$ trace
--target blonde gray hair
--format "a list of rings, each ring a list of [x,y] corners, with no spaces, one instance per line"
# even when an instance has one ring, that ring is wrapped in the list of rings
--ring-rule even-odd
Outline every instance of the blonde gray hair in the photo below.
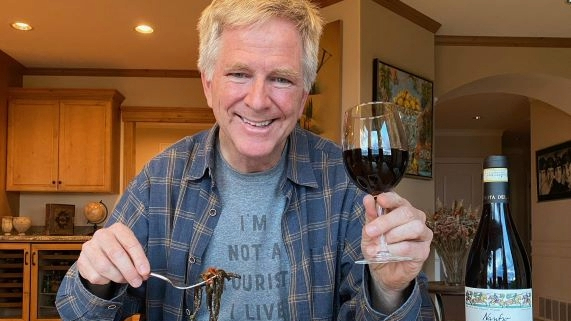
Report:
[[[295,24],[301,37],[303,49],[302,58],[304,88],[308,93],[315,79],[318,61],[319,41],[323,26],[323,21],[316,6],[309,0],[213,0],[211,4],[203,11],[198,24],[199,38],[199,51],[198,68],[208,81],[212,79],[214,68],[220,45],[220,37],[224,29],[261,23],[273,17],[286,18]]]

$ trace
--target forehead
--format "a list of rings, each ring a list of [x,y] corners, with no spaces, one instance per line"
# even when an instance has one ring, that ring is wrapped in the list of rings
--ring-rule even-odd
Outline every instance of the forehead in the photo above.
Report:
[[[220,36],[220,46],[222,55],[227,51],[234,51],[233,54],[237,51],[248,53],[260,53],[269,56],[287,56],[291,58],[301,59],[302,47],[302,41],[300,33],[294,23],[290,20],[278,17],[274,17],[251,24],[242,26],[228,26],[224,28]]]

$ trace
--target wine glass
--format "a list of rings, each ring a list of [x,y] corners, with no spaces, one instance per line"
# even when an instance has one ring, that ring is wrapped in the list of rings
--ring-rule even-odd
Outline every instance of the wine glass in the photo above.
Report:
[[[405,172],[409,158],[405,131],[396,105],[388,102],[370,102],[355,106],[345,112],[343,127],[344,132],[342,141],[343,151],[343,158],[346,170],[351,178],[359,188],[375,197],[379,194],[389,191],[398,184]],[[360,260],[355,263],[361,264],[397,262],[401,261],[412,260],[412,258],[392,255],[388,250],[387,244],[384,235],[380,236],[380,249],[374,257],[369,260]],[[377,204],[377,212],[379,216],[384,214],[384,209]]]

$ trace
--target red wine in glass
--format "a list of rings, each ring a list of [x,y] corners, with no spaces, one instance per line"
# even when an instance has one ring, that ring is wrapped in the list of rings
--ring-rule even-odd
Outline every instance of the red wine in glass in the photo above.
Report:
[[[409,157],[406,134],[396,105],[391,103],[383,102],[373,102],[354,106],[346,112],[343,124],[343,158],[345,167],[349,176],[360,189],[374,196],[392,190],[400,181],[405,173]],[[356,262],[361,264],[394,262],[412,260],[412,258],[393,255],[389,251],[383,234],[380,238],[380,249],[374,257],[367,260],[360,260]],[[377,204],[378,215],[384,215],[384,209]]]
[[[386,154],[383,150],[374,150],[370,149],[364,150],[355,148],[343,151],[343,159],[349,175],[359,188],[372,195],[390,191],[400,181],[404,174],[408,163],[408,151],[394,148],[387,150]]]

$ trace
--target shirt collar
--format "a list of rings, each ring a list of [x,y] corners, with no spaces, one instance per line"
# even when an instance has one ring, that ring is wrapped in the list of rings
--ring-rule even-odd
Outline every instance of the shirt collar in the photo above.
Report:
[[[318,186],[311,162],[310,150],[308,137],[308,133],[297,125],[288,138],[289,142],[287,145],[289,152],[287,159],[287,178],[295,184],[316,188]],[[206,134],[195,136],[198,141],[190,155],[191,158],[188,178],[191,180],[197,180],[208,174],[207,172],[214,173],[215,163],[216,142],[218,138],[219,127],[216,123]]]

